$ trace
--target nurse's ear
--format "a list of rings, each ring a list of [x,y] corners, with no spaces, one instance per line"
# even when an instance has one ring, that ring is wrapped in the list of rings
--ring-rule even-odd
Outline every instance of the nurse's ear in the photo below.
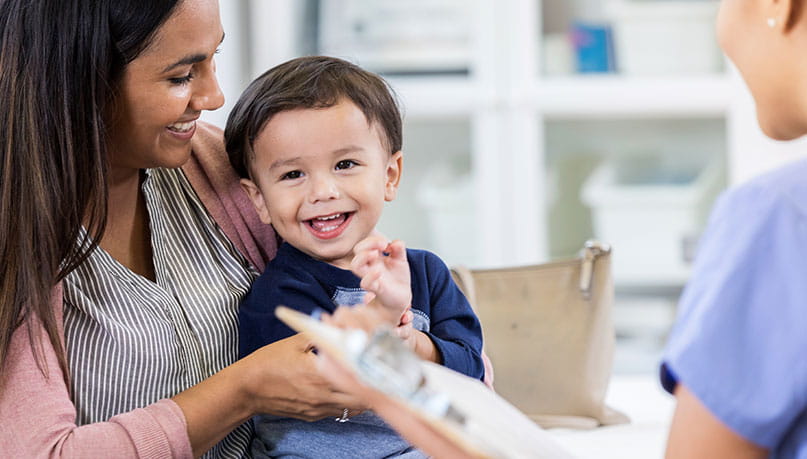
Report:
[[[803,6],[804,0],[763,0],[764,4],[764,9],[767,16],[766,21],[768,26],[773,29],[778,29],[785,33],[789,32],[802,20]]]

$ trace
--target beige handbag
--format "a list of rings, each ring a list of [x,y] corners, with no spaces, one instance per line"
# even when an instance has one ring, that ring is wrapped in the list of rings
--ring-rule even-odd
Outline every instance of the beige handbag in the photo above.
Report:
[[[601,425],[629,422],[625,415],[606,406],[604,402],[611,373],[615,341],[615,335],[611,315],[613,287],[610,271],[610,247],[589,240],[578,258],[532,266],[498,269],[474,270],[458,267],[452,269],[455,280],[469,299],[482,323],[485,342],[485,350],[494,365],[496,391],[543,427],[592,428]]]

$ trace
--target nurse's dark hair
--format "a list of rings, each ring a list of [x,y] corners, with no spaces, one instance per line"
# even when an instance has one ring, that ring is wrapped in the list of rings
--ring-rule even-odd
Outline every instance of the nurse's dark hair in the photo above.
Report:
[[[47,376],[49,372],[42,350],[49,346],[54,347],[63,376],[68,379],[67,362],[57,325],[62,306],[61,298],[51,298],[54,287],[89,255],[103,235],[107,216],[108,182],[107,131],[118,84],[127,65],[149,46],[159,28],[183,0],[0,0],[0,102],[0,140],[2,151],[0,163],[0,370],[6,365],[13,333],[21,327],[19,339],[28,339],[40,370]],[[0,387],[4,384],[7,371],[0,371]],[[82,224],[88,231],[82,235]]]
[[[249,165],[254,155],[253,147],[255,139],[269,120],[278,113],[290,110],[308,108],[327,108],[335,105],[342,99],[350,100],[362,111],[369,124],[378,127],[384,147],[392,154],[402,149],[402,117],[393,91],[384,79],[345,60],[323,56],[309,56],[290,60],[269,70],[257,78],[248,86],[234,106],[227,121],[224,136],[230,162],[240,176],[244,178],[249,177]]]

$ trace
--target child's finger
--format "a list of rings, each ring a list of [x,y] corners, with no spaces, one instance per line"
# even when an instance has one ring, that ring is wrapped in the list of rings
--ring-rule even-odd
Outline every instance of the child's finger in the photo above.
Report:
[[[378,235],[372,235],[358,242],[354,247],[354,252],[358,252],[370,250],[383,251],[389,243],[389,241],[379,233]]]
[[[361,288],[368,291],[377,292],[380,283],[379,281],[381,277],[382,273],[378,268],[368,270],[368,273],[363,276],[360,284]]]
[[[392,259],[397,260],[406,260],[406,250],[405,243],[400,240],[395,240],[387,245],[385,250]]]
[[[351,261],[350,266],[351,270],[359,277],[364,277],[367,272],[378,259],[380,255],[378,251],[373,250],[371,251],[357,252]]]
[[[404,326],[409,324],[413,322],[414,314],[411,310],[411,307],[405,310],[401,317],[400,321],[399,326]]]
[[[371,292],[372,291],[367,291],[364,296],[363,301],[364,304],[368,304],[374,300],[376,296],[375,293]]]
[[[351,270],[354,274],[362,279],[369,275],[373,267],[373,264],[368,262],[365,256],[354,260],[351,264]]]
[[[411,338],[413,333],[413,328],[410,323],[410,325],[400,326],[393,328],[393,334],[399,338],[405,341]]]

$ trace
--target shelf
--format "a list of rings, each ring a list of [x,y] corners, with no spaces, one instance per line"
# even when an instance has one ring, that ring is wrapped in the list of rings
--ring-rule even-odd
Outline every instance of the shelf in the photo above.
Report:
[[[399,97],[405,116],[427,117],[468,116],[484,102],[486,96],[473,79],[466,76],[455,76],[389,76],[385,77]]]
[[[663,117],[709,117],[724,116],[728,111],[732,94],[729,77],[725,75],[682,77],[630,77],[615,75],[594,75],[590,76],[548,77],[535,84],[533,102],[544,117],[555,118],[636,117],[640,116]]]

